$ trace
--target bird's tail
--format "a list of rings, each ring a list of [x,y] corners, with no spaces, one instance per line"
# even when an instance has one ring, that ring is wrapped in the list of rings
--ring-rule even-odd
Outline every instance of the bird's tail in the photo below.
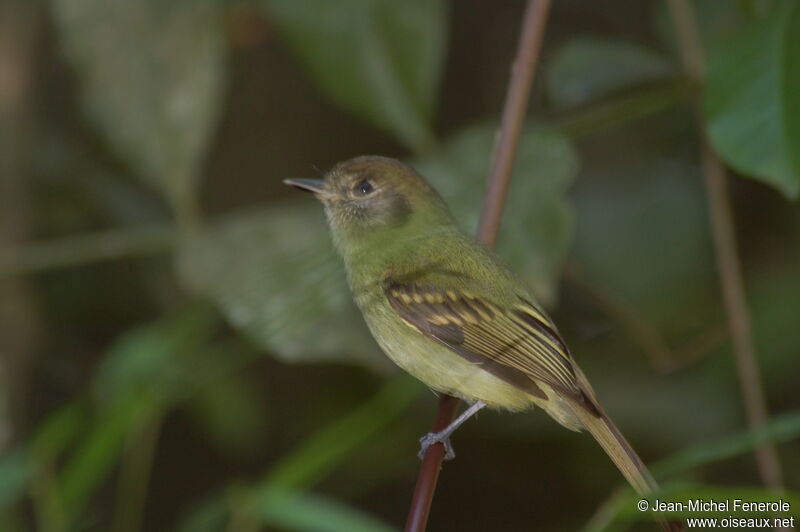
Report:
[[[598,415],[579,407],[574,409],[576,414],[585,428],[597,441],[637,493],[641,495],[646,495],[658,489],[658,485],[644,464],[634,450],[611,420],[604,414]]]
[[[643,496],[647,495],[657,490],[658,486],[647,468],[634,450],[607,415],[600,410],[588,409],[583,405],[574,404],[573,408],[574,412],[588,432],[593,436],[637,493]],[[680,523],[673,521],[668,521],[662,518],[657,518],[658,523],[663,530],[674,532],[685,529]]]

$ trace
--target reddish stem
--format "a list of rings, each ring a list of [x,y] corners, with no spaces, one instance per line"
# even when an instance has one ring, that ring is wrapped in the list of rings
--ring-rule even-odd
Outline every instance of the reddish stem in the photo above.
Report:
[[[509,86],[504,105],[499,135],[493,156],[477,236],[480,241],[491,248],[495,243],[507,194],[507,190],[519,137],[525,121],[528,99],[546,23],[550,0],[529,0],[525,12],[517,51],[512,70]],[[425,530],[444,454],[444,447],[441,443],[428,447],[423,458],[405,527],[406,532],[420,532]],[[435,422],[431,431],[440,432],[451,422],[456,412],[459,401],[453,397],[444,395],[440,400]]]

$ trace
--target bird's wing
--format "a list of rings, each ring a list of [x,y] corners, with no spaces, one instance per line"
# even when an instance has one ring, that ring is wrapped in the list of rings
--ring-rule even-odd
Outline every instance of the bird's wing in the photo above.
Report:
[[[487,371],[526,391],[542,398],[547,397],[535,383],[545,383],[557,391],[582,403],[587,403],[587,408],[592,409],[592,402],[584,392],[565,343],[546,314],[530,302],[520,297],[517,303],[509,307],[502,307],[488,298],[463,289],[443,287],[421,281],[404,281],[387,277],[384,282],[384,292],[394,310],[409,324],[430,338],[446,346],[463,357],[482,366]]]
[[[513,385],[545,400],[551,399],[536,385],[545,383],[565,398],[580,422],[595,438],[637,492],[644,495],[657,490],[657,485],[637,454],[597,403],[588,382],[573,361],[565,344],[548,316],[533,304],[523,298],[511,305],[502,306],[482,295],[454,287],[446,288],[441,283],[431,282],[424,275],[412,281],[387,278],[384,282],[384,292],[394,310],[409,324],[428,337],[448,347],[456,353]],[[657,517],[663,530],[670,531],[683,529],[678,525]]]

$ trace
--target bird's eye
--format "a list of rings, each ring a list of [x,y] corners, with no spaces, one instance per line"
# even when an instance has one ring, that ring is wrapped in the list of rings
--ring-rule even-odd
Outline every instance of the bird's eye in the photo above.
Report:
[[[364,179],[355,186],[355,190],[358,194],[363,195],[367,195],[371,193],[374,189],[372,183],[368,179]]]

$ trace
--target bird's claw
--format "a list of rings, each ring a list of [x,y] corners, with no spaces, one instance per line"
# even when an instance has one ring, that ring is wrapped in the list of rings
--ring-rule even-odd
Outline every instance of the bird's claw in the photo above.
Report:
[[[445,434],[432,432],[423,436],[419,439],[421,448],[418,454],[419,460],[423,459],[428,448],[432,445],[440,442],[444,447],[445,451],[444,460],[451,460],[456,457],[454,450],[449,438],[449,434]]]

